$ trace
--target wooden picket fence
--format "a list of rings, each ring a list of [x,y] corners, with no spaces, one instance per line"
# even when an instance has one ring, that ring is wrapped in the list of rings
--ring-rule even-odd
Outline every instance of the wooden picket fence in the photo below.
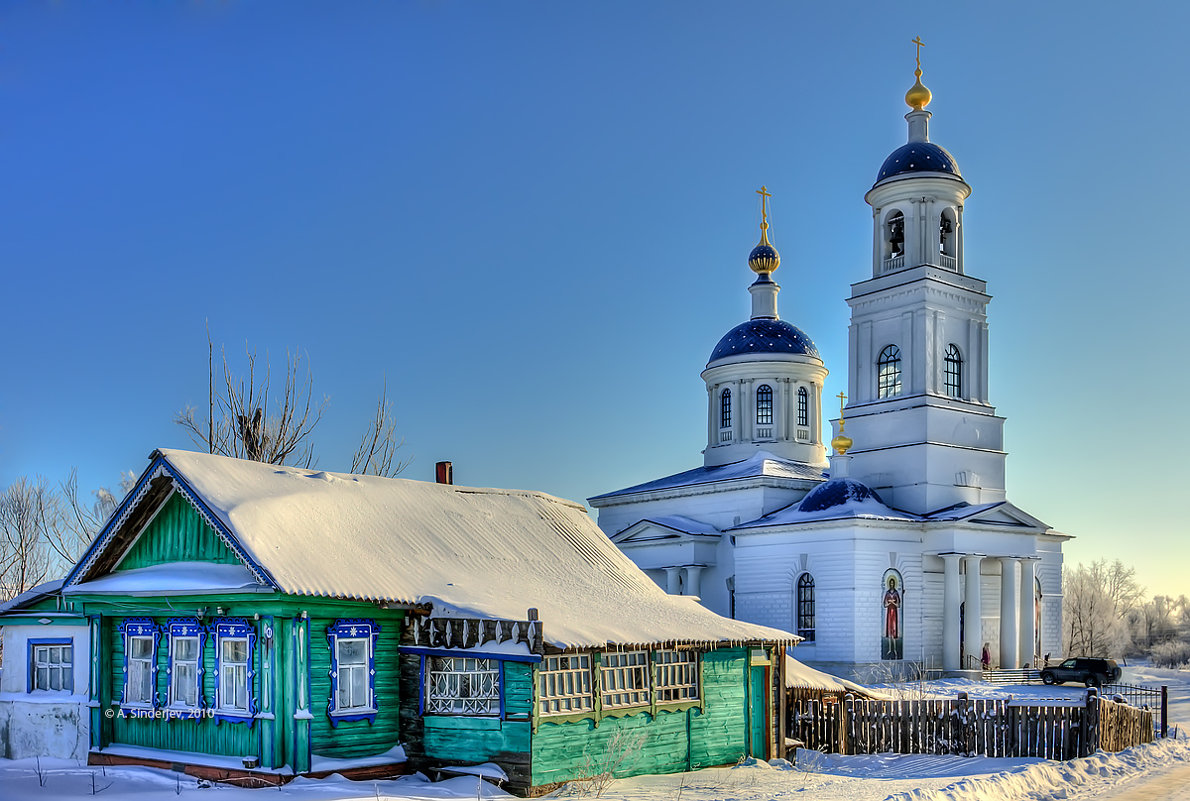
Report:
[[[1090,755],[1099,749],[1115,751],[1154,740],[1153,711],[1115,703],[1089,690],[1086,701],[1051,700],[971,699],[962,694],[956,699],[874,700],[849,698],[839,703],[801,701],[790,706],[789,734],[808,748],[842,754],[898,753],[1004,757],[1038,757],[1061,760]]]

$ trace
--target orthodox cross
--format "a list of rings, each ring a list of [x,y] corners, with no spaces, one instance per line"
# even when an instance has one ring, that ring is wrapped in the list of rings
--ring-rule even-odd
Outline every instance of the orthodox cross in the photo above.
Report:
[[[918,69],[920,69],[920,47],[925,45],[920,39],[920,36],[917,36],[912,42],[917,46],[916,53],[916,64]]]
[[[840,432],[842,432],[843,421],[845,400],[848,398],[842,391],[836,396],[840,399]]]
[[[762,213],[763,221],[767,223],[767,199],[773,195],[767,192],[767,187],[763,185],[761,190],[756,190],[756,193],[762,196]]]

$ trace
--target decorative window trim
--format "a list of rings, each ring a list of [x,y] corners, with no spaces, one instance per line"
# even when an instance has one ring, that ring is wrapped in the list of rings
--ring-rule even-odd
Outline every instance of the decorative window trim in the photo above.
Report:
[[[719,399],[719,403],[720,429],[730,429],[732,426],[732,394],[730,388],[725,388],[720,392]]]
[[[27,641],[27,692],[39,691],[69,695],[74,694],[74,646],[72,636],[63,638],[32,638]],[[46,687],[36,687],[37,653],[39,648],[54,648],[69,647],[71,651],[70,661],[60,660],[56,663],[46,661],[47,670],[57,670],[59,674],[59,685],[65,685],[64,679],[68,680],[70,685],[69,689],[62,686],[57,690]]]
[[[651,706],[653,702],[651,668],[652,662],[648,650],[602,652],[599,664],[601,707],[604,711],[612,710],[636,709]]]
[[[797,417],[799,426],[809,426],[809,403],[808,392],[805,387],[799,387],[797,393]]]
[[[340,722],[366,720],[374,724],[379,707],[375,689],[375,648],[382,628],[375,620],[359,619],[339,619],[328,627],[326,635],[330,651],[331,664],[329,674],[331,681],[331,691],[327,706],[327,714],[330,719],[332,727],[336,727]],[[339,641],[364,640],[366,644],[366,656],[368,704],[363,707],[353,707],[340,710],[338,706],[339,692],[339,678],[338,647]]]
[[[166,626],[168,637],[167,694],[168,707],[180,709],[193,710],[205,708],[206,702],[203,690],[204,680],[204,661],[203,657],[206,634],[205,627],[196,619],[190,618],[168,620]],[[175,695],[174,671],[176,654],[174,644],[175,640],[181,638],[197,638],[195,682],[197,686],[196,704],[192,706],[179,702]]]
[[[215,690],[214,718],[217,724],[225,721],[235,723],[248,723],[251,727],[258,709],[257,699],[253,695],[255,684],[255,645],[257,636],[254,627],[248,620],[241,618],[216,619],[211,628],[214,634],[215,660],[214,680]],[[223,642],[228,639],[247,639],[246,686],[247,709],[226,708],[223,703],[221,675],[223,670]]]
[[[700,703],[702,693],[701,678],[701,662],[698,652],[690,650],[661,649],[653,652],[654,673],[653,690],[656,705],[660,707],[671,707],[675,705],[688,705]],[[663,693],[681,693],[683,696],[665,699],[661,697]]]
[[[149,617],[124,618],[117,630],[124,636],[123,679],[120,703],[121,708],[148,709],[156,709],[158,705],[157,680],[157,650],[161,634],[159,626]],[[148,703],[128,701],[130,673],[130,652],[131,640],[135,637],[152,637],[152,645],[149,659],[151,680],[150,699]]]
[[[596,697],[594,677],[592,669],[593,660],[589,652],[544,656],[537,675],[538,706],[540,718],[552,720],[563,717],[578,719],[594,716],[596,711]]]
[[[452,717],[479,717],[505,719],[504,674],[504,661],[497,658],[473,654],[462,653],[442,656],[423,654],[421,660],[421,711],[424,716],[436,715]],[[486,676],[491,677],[494,694],[481,696],[471,695],[464,697],[461,693],[461,682],[451,683],[449,676],[473,676]],[[434,670],[436,660],[462,661],[463,670]],[[487,711],[466,710],[469,701],[473,702],[482,701],[487,702]],[[445,709],[440,706],[431,708],[434,703],[462,702],[462,710]],[[450,691],[453,683],[455,695],[442,695],[441,691]],[[466,670],[468,661],[475,663],[472,670]],[[439,697],[435,697],[435,689],[440,691]],[[468,686],[474,680],[468,678]]]

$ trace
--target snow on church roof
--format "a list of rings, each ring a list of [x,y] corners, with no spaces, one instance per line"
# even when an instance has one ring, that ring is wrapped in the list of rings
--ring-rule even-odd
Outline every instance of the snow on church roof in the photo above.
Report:
[[[183,489],[193,493],[266,578],[284,593],[433,606],[435,613],[524,620],[530,607],[538,608],[546,642],[559,648],[673,642],[701,643],[798,640],[788,632],[724,618],[703,608],[693,598],[667,595],[597,529],[583,506],[538,492],[465,487],[286,467],[193,452],[161,449],[142,481],[164,470]],[[120,527],[109,524],[69,579],[86,579],[105,542]]]
[[[735,526],[736,529],[843,519],[867,519],[909,521],[921,521],[920,517],[893,509],[885,505],[877,493],[858,481],[840,478],[831,480],[815,488],[799,502],[787,506],[761,518]]]
[[[824,476],[823,468],[778,457],[768,451],[759,451],[743,461],[708,467],[701,467],[623,489],[591,497],[592,502],[624,495],[725,481],[764,477],[811,480],[822,480]]]

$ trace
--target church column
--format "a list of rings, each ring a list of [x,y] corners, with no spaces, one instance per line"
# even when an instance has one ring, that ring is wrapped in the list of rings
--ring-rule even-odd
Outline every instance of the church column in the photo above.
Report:
[[[960,603],[959,580],[959,562],[961,554],[941,554],[944,564],[943,623],[943,633],[942,666],[945,671],[958,671],[960,664]]]
[[[1000,628],[1000,668],[1005,669],[1015,669],[1020,666],[1019,655],[1019,590],[1017,568],[1018,559],[1014,557],[1001,557]]]
[[[785,439],[785,410],[787,391],[787,385],[784,379],[778,378],[775,383],[774,388],[773,431],[773,439],[779,442]]]
[[[733,442],[737,443],[742,442],[744,437],[743,430],[743,418],[746,401],[744,397],[744,382],[738,379],[734,384],[735,406],[731,420],[733,433]]]
[[[1021,580],[1019,589],[1020,605],[1020,654],[1022,662],[1026,662],[1032,667],[1036,667],[1036,659],[1035,646],[1036,642],[1035,591],[1035,578],[1036,562],[1032,559],[1024,559],[1021,563]]]
[[[681,594],[680,578],[682,569],[681,567],[664,567],[666,575],[666,590],[669,595],[677,595]]]
[[[980,398],[984,403],[988,402],[989,397],[988,374],[988,327],[986,321],[980,324],[979,335],[979,356],[980,360],[979,379],[981,392],[980,393]]]
[[[816,384],[812,386],[812,405],[810,409],[811,435],[812,442],[821,443],[824,441],[821,429],[822,424],[821,403],[823,386]]]
[[[960,203],[957,208],[956,213],[956,264],[957,270],[960,274],[964,274],[964,257],[963,234],[964,229],[963,222],[963,207]]]
[[[686,590],[685,595],[699,597],[701,596],[700,580],[700,576],[703,566],[699,565],[685,567],[686,577]]]
[[[980,570],[983,556],[969,555],[964,558],[966,577],[964,597],[964,618],[965,622],[964,639],[964,649],[967,656],[963,669],[969,669],[982,658],[982,615]]]
[[[718,385],[713,386],[708,386],[708,416],[707,449],[711,448],[718,444],[718,438],[717,434],[718,430],[718,414],[717,401]]]

